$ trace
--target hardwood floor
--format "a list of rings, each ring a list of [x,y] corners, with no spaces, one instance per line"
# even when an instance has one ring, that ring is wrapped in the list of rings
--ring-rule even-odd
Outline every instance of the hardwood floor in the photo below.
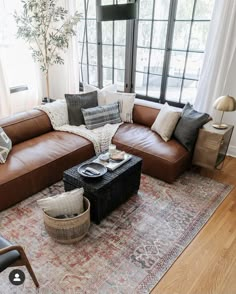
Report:
[[[201,175],[210,177],[221,182],[234,185],[235,187],[223,202],[202,230],[177,260],[166,274],[153,290],[151,294],[232,294],[236,293],[236,158],[230,157],[226,157],[224,164],[221,170],[210,171],[205,169],[199,169]]]

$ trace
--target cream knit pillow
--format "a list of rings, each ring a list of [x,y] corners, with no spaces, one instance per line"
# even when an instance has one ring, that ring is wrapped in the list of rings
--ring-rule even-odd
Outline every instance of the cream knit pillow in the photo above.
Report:
[[[60,194],[50,197],[41,199],[37,201],[39,207],[43,209],[49,216],[56,217],[60,215],[67,215],[80,214],[84,212],[83,199],[84,188],[79,188],[79,189],[75,189],[71,191]]]
[[[181,112],[175,110],[166,103],[165,103],[163,107],[161,109],[158,115],[151,128],[154,131],[160,135],[165,142],[169,141],[174,131],[178,121],[181,115]]]

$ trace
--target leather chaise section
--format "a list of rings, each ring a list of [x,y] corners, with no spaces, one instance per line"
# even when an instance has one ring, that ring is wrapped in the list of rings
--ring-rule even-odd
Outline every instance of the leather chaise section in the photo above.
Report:
[[[4,165],[0,165],[0,211],[16,203],[62,179],[63,171],[94,156],[94,149],[92,143],[86,139],[76,135],[64,132],[53,131],[34,138],[14,146],[7,161]]]
[[[167,142],[163,141],[160,136],[147,127],[136,124],[131,124],[125,123],[119,128],[114,137],[112,142],[120,149],[132,154],[139,156],[143,159],[142,171],[147,174],[165,181],[170,183],[174,181],[189,165],[190,159],[190,153],[181,145],[177,141],[173,139]]]

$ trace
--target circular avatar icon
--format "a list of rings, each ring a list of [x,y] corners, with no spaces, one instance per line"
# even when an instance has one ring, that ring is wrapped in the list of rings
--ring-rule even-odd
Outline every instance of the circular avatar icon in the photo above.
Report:
[[[16,269],[14,270],[12,270],[9,275],[9,279],[12,284],[15,285],[20,285],[24,283],[25,279],[25,275],[23,271]]]

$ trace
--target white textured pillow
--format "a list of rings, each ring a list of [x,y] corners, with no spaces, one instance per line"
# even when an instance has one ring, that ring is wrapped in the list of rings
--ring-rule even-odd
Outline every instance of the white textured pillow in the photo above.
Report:
[[[61,215],[68,215],[79,214],[83,212],[84,210],[83,201],[83,197],[84,189],[82,188],[78,188],[80,189],[75,189],[71,191],[60,194],[50,197],[41,199],[37,201],[39,207],[43,209],[49,216],[55,217]]]
[[[121,103],[120,104],[120,115],[123,122],[128,122],[132,123],[133,122],[132,117],[133,110],[135,97],[135,93],[121,93],[119,92],[115,93],[111,92],[107,92],[106,97],[106,104],[111,104],[117,102]]]
[[[112,92],[117,92],[117,85],[113,84],[105,87],[102,89],[97,88],[97,87],[90,85],[86,83],[83,83],[84,92],[86,93],[88,92],[97,91],[98,95],[98,105],[101,106],[102,106],[108,103],[106,103],[106,99],[107,91]]]
[[[164,141],[169,141],[175,129],[177,123],[181,115],[181,112],[177,111],[176,111],[166,103],[165,103],[163,107],[161,109],[158,115],[151,128],[154,131],[160,135]]]
[[[0,163],[5,163],[8,155],[12,148],[12,142],[11,140],[0,126]]]

